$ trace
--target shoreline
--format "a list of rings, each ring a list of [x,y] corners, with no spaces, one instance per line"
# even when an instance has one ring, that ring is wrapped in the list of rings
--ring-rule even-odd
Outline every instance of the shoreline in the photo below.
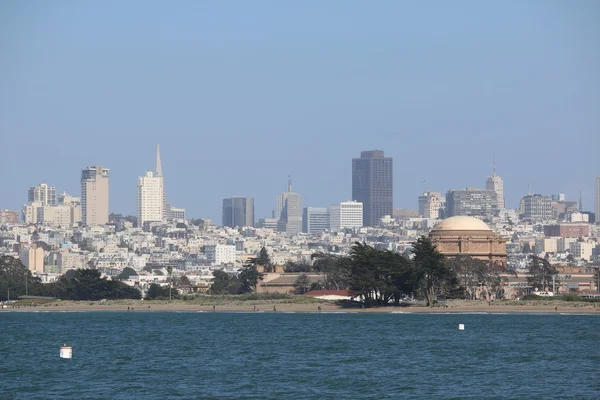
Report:
[[[192,302],[180,301],[117,300],[102,302],[73,301],[53,302],[32,306],[9,307],[0,310],[0,315],[4,312],[95,312],[110,311],[133,312],[200,312],[263,313],[378,313],[417,314],[558,314],[579,314],[600,315],[600,303],[562,302],[555,302],[551,305],[547,302],[538,303],[534,301],[521,304],[504,304],[500,302],[491,304],[481,301],[449,301],[447,307],[435,307],[431,308],[417,305],[368,308],[345,308],[329,302],[300,303],[269,301],[252,301],[237,302],[233,301],[224,303],[215,302],[213,310],[213,304],[200,304]]]

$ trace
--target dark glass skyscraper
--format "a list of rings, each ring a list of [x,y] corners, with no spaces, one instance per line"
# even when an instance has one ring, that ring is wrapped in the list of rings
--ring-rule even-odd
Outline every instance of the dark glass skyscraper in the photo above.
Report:
[[[383,150],[374,150],[370,151],[363,151],[360,158],[353,158],[352,163],[352,200],[358,201],[363,203],[363,222],[364,226],[375,226],[379,224],[381,218],[386,215],[392,215],[393,207],[393,161],[391,157],[385,157]]]
[[[223,209],[222,220],[223,226],[232,227],[247,227],[245,226],[254,227],[254,198],[238,197],[229,198],[223,199]]]

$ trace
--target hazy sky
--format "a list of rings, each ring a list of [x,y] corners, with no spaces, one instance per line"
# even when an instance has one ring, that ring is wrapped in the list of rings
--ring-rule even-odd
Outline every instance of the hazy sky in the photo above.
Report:
[[[102,165],[110,169],[110,211],[136,215],[136,178],[152,167],[155,145],[160,142],[168,197],[173,205],[187,208],[188,216],[210,218],[220,224],[222,198],[234,195],[255,197],[256,218],[270,216],[278,193],[285,190],[289,173],[295,190],[303,195],[303,206],[324,206],[351,198],[351,157],[358,157],[361,150],[381,149],[394,158],[394,207],[417,208],[417,197],[423,189],[436,191],[484,185],[496,153],[497,173],[504,178],[507,206],[516,208],[529,183],[536,194],[566,193],[569,199],[578,199],[580,189],[584,190],[584,207],[592,211],[594,177],[600,174],[600,1],[301,1],[15,1],[0,1],[0,208],[22,208],[29,187],[44,182],[78,196],[80,172],[87,165]]]

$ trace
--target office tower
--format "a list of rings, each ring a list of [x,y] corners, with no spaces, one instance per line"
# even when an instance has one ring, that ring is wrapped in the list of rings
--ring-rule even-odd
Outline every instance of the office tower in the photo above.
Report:
[[[164,210],[164,198],[163,181],[161,176],[156,176],[155,172],[147,171],[144,177],[138,177],[137,194],[137,217],[138,227],[144,227],[145,222],[159,222],[164,220],[165,211]]]
[[[296,234],[301,232],[301,209],[301,197],[299,194],[292,191],[291,178],[288,181],[288,191],[277,196],[277,210],[276,214],[278,222],[277,225],[277,230],[280,232],[284,232],[288,234]]]
[[[162,187],[162,199],[163,203],[162,207],[163,213],[161,220],[172,220],[173,216],[171,213],[171,204],[167,200],[163,173],[162,169],[162,165],[160,151],[160,147],[158,143],[156,146],[155,164],[154,173],[154,177],[160,178]],[[138,221],[138,225],[141,226]]]
[[[303,227],[302,232],[310,234],[314,234],[322,232],[328,230],[330,225],[329,216],[329,210],[326,208],[308,207],[303,209],[303,213],[302,222]]]
[[[43,206],[52,206],[56,205],[56,191],[55,187],[51,187],[43,183],[37,186],[32,187],[28,190],[28,203],[39,203]]]
[[[551,195],[552,201],[565,201],[566,199],[566,198],[565,194],[559,193],[557,194],[555,194]]]
[[[361,158],[352,158],[352,200],[363,203],[363,220],[364,226],[374,226],[378,225],[382,217],[386,215],[392,216],[393,212],[393,161],[391,157],[384,157],[384,151],[380,150],[373,150],[371,151],[361,151]]]
[[[346,229],[359,228],[363,227],[363,204],[356,201],[345,201],[330,206],[330,229],[333,231]]]
[[[597,176],[595,180],[595,220],[596,222],[600,222],[600,176]]]
[[[553,216],[552,198],[549,196],[545,196],[538,194],[528,194],[522,198],[521,202],[522,206],[522,213],[524,218],[535,220],[547,220],[554,219]]]
[[[254,227],[254,199],[245,197],[232,197],[230,198],[223,199],[222,220],[223,226],[232,227]]]
[[[495,157],[494,159],[493,168],[493,172],[492,176],[488,177],[486,181],[486,190],[491,190],[496,193],[497,201],[497,209],[505,209],[505,203],[503,191],[503,181],[501,177],[496,175],[496,168]]]
[[[497,193],[491,190],[484,190],[476,188],[468,187],[463,190],[449,190],[446,195],[446,204],[445,217],[460,216],[475,216],[489,219],[498,212],[497,201]]]
[[[439,192],[424,192],[422,196],[419,196],[418,201],[418,214],[426,218],[436,219],[440,218],[440,212],[444,205],[446,200]]]
[[[84,226],[103,225],[108,223],[109,209],[109,170],[100,166],[90,166],[82,170],[81,181],[81,202],[82,222]]]

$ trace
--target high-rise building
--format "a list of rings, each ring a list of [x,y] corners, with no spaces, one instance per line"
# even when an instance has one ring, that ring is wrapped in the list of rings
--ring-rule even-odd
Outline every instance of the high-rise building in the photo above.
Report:
[[[254,199],[245,197],[232,197],[230,198],[223,199],[222,220],[223,226],[232,227],[254,227]]]
[[[600,222],[600,176],[597,176],[595,180],[595,220],[596,222]]]
[[[379,224],[382,217],[386,215],[392,216],[393,212],[393,161],[391,157],[385,157],[383,150],[374,150],[370,151],[361,151],[361,158],[352,158],[352,200],[363,203],[363,220],[364,226],[375,226]]]
[[[40,185],[32,187],[28,190],[28,203],[32,203],[34,202],[39,203],[43,206],[56,206],[56,188],[48,185],[44,183],[40,184]]]
[[[137,193],[137,222],[139,227],[143,227],[146,222],[159,222],[167,220],[171,216],[170,207],[166,201],[162,172],[162,168],[159,145],[157,143],[155,160],[154,171],[147,171],[144,176],[138,178]],[[166,210],[167,206],[170,209]]]
[[[277,196],[277,209],[276,216],[278,221],[277,226],[277,230],[280,232],[284,232],[288,234],[297,234],[301,232],[302,225],[301,224],[302,217],[301,196],[297,193],[292,191],[291,179],[288,180],[288,191]]]
[[[545,196],[538,194],[528,194],[522,198],[521,203],[523,208],[522,212],[524,218],[535,220],[549,220],[554,219],[553,216],[552,198],[549,196]]]
[[[137,219],[139,227],[144,227],[145,222],[159,222],[164,220],[164,195],[162,177],[155,175],[155,172],[147,171],[144,177],[138,177],[137,194]]]
[[[314,234],[322,232],[328,230],[330,226],[330,217],[328,208],[311,207],[303,208],[303,214],[302,221],[303,227],[302,232],[310,234]]]
[[[444,205],[446,200],[439,192],[424,192],[422,196],[419,196],[418,201],[418,209],[419,215],[423,216],[426,218],[436,219],[440,218],[440,212]]]
[[[490,219],[498,211],[497,202],[497,193],[491,190],[484,190],[476,188],[468,187],[463,190],[449,190],[446,195],[446,204],[445,217],[460,216],[472,216]]]
[[[363,227],[363,204],[356,201],[345,201],[330,206],[330,229],[333,231],[347,229],[359,228]]]
[[[21,250],[20,255],[20,259],[23,265],[27,267],[31,272],[44,273],[44,252],[43,248],[34,244],[31,247]]]
[[[493,172],[492,176],[488,177],[486,181],[486,190],[491,190],[496,193],[497,201],[497,209],[505,209],[505,204],[503,186],[503,181],[501,177],[496,175],[496,164],[494,158],[493,168]]]
[[[81,181],[81,201],[82,223],[87,226],[102,225],[108,223],[109,209],[109,170],[100,166],[90,166],[82,170]]]

